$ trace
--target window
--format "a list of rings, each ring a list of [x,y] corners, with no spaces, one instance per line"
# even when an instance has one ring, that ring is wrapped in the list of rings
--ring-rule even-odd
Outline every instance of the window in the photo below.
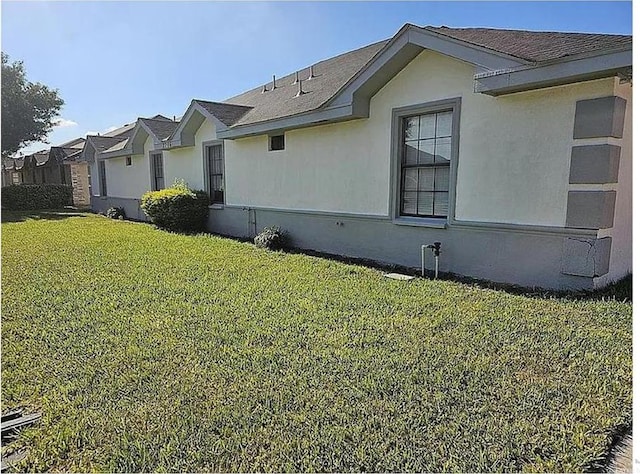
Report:
[[[131,166],[132,162],[130,155],[129,157],[128,155],[125,159],[125,166]]]
[[[21,176],[19,172],[13,172],[12,175],[12,184],[16,185],[21,183]]]
[[[99,161],[100,192],[100,196],[107,196],[107,189],[106,172],[105,163],[104,159]]]
[[[449,187],[452,152],[453,118],[453,109],[417,115],[405,116],[401,118],[400,165],[400,180],[399,215],[404,216],[444,218],[448,217],[449,203]]]
[[[224,171],[223,148],[222,143],[205,147],[207,160],[208,180],[209,194],[211,203],[224,204]]]
[[[164,179],[163,168],[162,153],[152,153],[151,156],[152,176],[152,180],[153,190],[159,190],[164,189]]]
[[[269,139],[269,151],[275,151],[284,150],[285,148],[285,138],[283,133],[282,135],[278,135],[270,136]]]

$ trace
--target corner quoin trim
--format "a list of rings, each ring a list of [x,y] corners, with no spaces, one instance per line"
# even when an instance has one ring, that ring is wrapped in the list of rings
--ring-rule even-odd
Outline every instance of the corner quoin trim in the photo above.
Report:
[[[575,146],[572,148],[569,181],[570,184],[596,184],[617,183],[621,148],[617,145],[603,144],[599,145]]]
[[[620,97],[614,96],[608,96],[594,99],[582,100],[576,103],[573,138],[576,139],[608,137],[617,138],[622,138],[623,133],[626,104],[626,100]]]

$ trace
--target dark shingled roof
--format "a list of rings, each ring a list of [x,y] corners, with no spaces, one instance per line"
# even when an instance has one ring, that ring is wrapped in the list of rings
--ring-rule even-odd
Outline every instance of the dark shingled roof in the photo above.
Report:
[[[314,79],[306,80],[309,75],[309,68],[299,71],[299,77],[302,81],[303,90],[308,93],[295,98],[299,86],[292,84],[295,78],[295,72],[276,80],[276,91],[271,90],[273,84],[267,83],[268,92],[262,93],[262,86],[256,88],[224,101],[226,103],[253,107],[237,121],[235,125],[249,124],[302,113],[316,109],[325,103],[359,71],[388,41],[382,41],[314,64]]]
[[[314,64],[314,73],[317,77],[307,81],[309,73],[308,67],[298,72],[305,94],[295,98],[299,85],[293,84],[295,72],[276,80],[276,88],[273,92],[271,82],[265,82],[268,92],[262,93],[263,85],[223,101],[229,105],[252,107],[233,122],[235,117],[230,116],[228,125],[237,126],[251,124],[308,112],[319,108],[328,101],[364,67],[390,40],[385,40]],[[530,64],[586,53],[626,47],[631,47],[632,36],[578,33],[544,32],[493,29],[489,28],[454,28],[425,26],[424,30],[459,40],[520,59]],[[217,109],[211,112],[217,116],[221,112]],[[197,101],[204,106],[206,101]]]
[[[631,46],[632,36],[599,34],[508,30],[485,28],[455,28],[426,26],[424,29],[438,33],[531,62],[541,62],[589,52],[602,51]]]
[[[36,166],[40,166],[46,164],[49,159],[50,150],[41,150],[31,155],[35,161]]]
[[[96,136],[90,136],[92,143],[97,147],[97,151],[100,152],[105,150],[125,140],[123,137],[118,137]]]
[[[103,134],[102,136],[111,137],[117,137],[123,140],[129,138],[132,134],[136,124],[136,121],[130,124],[126,124],[119,128]]]
[[[228,126],[235,124],[240,118],[250,111],[252,107],[226,103],[215,102],[200,100],[193,100],[207,110],[210,113],[223,123]]]
[[[161,119],[156,119],[140,118],[139,120],[145,124],[156,138],[161,141],[169,137],[175,130],[178,126],[180,122],[175,122],[165,118]]]

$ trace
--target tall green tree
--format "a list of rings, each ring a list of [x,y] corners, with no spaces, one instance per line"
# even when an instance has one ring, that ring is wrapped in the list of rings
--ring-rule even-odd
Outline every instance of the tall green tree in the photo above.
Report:
[[[2,52],[1,57],[2,68],[1,77],[2,81],[1,102],[1,151],[3,157],[12,155],[25,146],[33,142],[44,141],[56,122],[56,118],[64,102],[58,95],[58,91],[49,88],[42,84],[29,82],[26,77],[24,66],[21,61],[9,63],[9,56]]]

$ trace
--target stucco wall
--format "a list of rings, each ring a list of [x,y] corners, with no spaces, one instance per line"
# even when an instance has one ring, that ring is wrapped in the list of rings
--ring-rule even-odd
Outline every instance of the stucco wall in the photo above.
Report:
[[[192,189],[205,189],[204,170],[204,160],[203,156],[202,143],[208,141],[216,139],[216,133],[214,125],[208,120],[205,120],[195,134],[195,146],[173,149],[164,152],[165,162],[165,182],[167,186],[171,186],[175,179],[184,179]]]
[[[611,95],[613,91],[613,79],[608,79],[494,98],[473,92],[474,66],[425,50],[371,99],[370,118],[286,132],[285,151],[268,152],[267,135],[225,142],[226,204],[272,208],[352,213],[385,216],[389,213],[390,185],[391,112],[394,108],[462,96],[460,145],[456,208],[456,218],[461,220],[539,225],[564,226],[575,102],[582,99]]]
[[[113,158],[105,160],[105,166],[107,181],[107,192],[108,196],[123,198],[140,198],[143,193],[151,189],[151,172],[149,162],[149,153],[153,147],[152,137],[148,137],[144,146],[144,154],[131,155],[131,166],[125,166],[125,157]]]
[[[614,94],[627,100],[626,106],[623,137],[619,139],[609,139],[610,143],[621,146],[618,184],[611,187],[617,191],[615,208],[614,225],[612,229],[600,232],[601,236],[611,236],[612,240],[609,273],[597,280],[597,285],[601,286],[609,282],[614,281],[624,276],[632,271],[632,132],[632,88],[630,83],[622,84],[617,79]]]
[[[98,169],[98,165],[94,154],[94,157],[88,163],[89,180],[90,188],[90,196],[100,196],[99,180]]]

